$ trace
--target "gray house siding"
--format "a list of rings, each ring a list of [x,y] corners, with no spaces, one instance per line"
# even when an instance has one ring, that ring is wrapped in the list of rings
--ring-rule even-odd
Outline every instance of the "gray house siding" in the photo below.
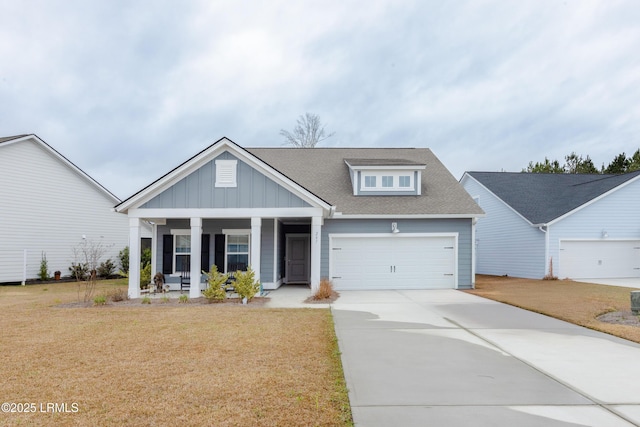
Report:
[[[458,233],[458,287],[462,289],[471,288],[473,283],[471,275],[472,265],[472,250],[471,241],[472,219],[401,219],[392,221],[397,222],[399,230],[403,233]],[[321,277],[329,277],[329,234],[347,233],[374,233],[389,234],[391,230],[391,220],[383,219],[359,220],[335,219],[327,219],[322,228],[321,261]]]
[[[226,151],[142,205],[141,208],[273,208],[296,207],[309,207],[310,205],[294,194]],[[237,187],[215,187],[216,166],[214,162],[218,160],[237,160]]]
[[[486,217],[479,219],[476,228],[476,270],[477,274],[500,275],[539,279],[545,275],[545,234],[516,213],[503,202],[473,179],[465,176],[462,181],[462,185],[472,197],[477,198],[477,202],[486,213]]]

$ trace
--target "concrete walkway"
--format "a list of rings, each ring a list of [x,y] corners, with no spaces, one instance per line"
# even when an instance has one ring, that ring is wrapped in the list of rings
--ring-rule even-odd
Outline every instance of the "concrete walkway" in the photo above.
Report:
[[[332,307],[354,419],[356,426],[473,426],[564,427],[571,426],[616,427],[640,425],[640,345],[544,316],[454,290],[437,291],[344,291]]]

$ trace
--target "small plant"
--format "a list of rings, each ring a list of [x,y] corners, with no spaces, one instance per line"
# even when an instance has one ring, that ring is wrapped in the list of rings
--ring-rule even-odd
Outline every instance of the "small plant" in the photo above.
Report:
[[[107,300],[106,296],[104,295],[97,295],[99,296],[94,297],[93,301],[95,306],[101,306],[106,304]]]
[[[331,298],[333,291],[333,285],[331,281],[327,278],[323,278],[320,282],[318,289],[313,296],[313,300],[322,300]]]
[[[87,263],[78,263],[72,262],[72,266],[68,268],[71,273],[71,277],[75,278],[78,282],[83,281],[87,278],[89,271]]]
[[[244,303],[245,297],[247,302],[251,300],[260,290],[260,285],[259,281],[255,280],[255,273],[249,266],[246,271],[237,271],[235,274],[235,278],[234,287],[236,292],[243,301]]]
[[[141,303],[144,304],[151,304],[151,300],[148,296],[144,296],[146,297],[142,298]]]
[[[543,277],[543,280],[558,280],[558,277],[554,275],[553,270],[553,259],[551,256],[549,264],[549,273]]]
[[[151,264],[146,264],[148,265],[141,265],[140,278],[140,285],[141,289],[145,289],[151,282]]]
[[[120,274],[124,276],[127,276],[129,271],[129,247],[127,246],[119,252],[118,257],[120,264]]]
[[[40,280],[45,281],[49,280],[50,278],[48,271],[48,264],[45,252],[42,252],[41,259],[40,268],[38,276]]]
[[[106,296],[109,301],[116,302],[124,301],[129,299],[128,294],[126,289],[122,288],[116,288],[111,290],[106,293]]]
[[[170,300],[168,296],[164,295],[166,296],[163,296],[160,300],[160,302],[164,304],[165,303],[169,303]]]
[[[188,303],[188,296],[186,295],[180,295],[179,299],[179,303]]]
[[[218,302],[223,301],[226,297],[226,283],[228,279],[229,275],[218,272],[217,266],[215,264],[211,266],[209,273],[205,273],[207,278],[208,286],[203,292],[203,296],[210,302]]]
[[[112,260],[111,259],[107,259],[107,260],[103,262],[98,266],[97,271],[97,275],[100,277],[107,278],[111,276],[115,273],[116,267]]]

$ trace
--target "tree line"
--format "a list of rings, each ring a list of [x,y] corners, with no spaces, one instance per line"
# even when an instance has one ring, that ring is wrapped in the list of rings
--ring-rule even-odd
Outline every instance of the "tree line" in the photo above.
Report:
[[[640,149],[637,149],[633,155],[628,157],[624,152],[618,155],[605,167],[603,163],[600,169],[596,168],[592,160],[588,155],[584,158],[574,152],[566,156],[564,164],[560,164],[558,160],[550,161],[546,156],[543,162],[529,162],[528,167],[522,170],[522,172],[537,173],[570,173],[593,174],[620,174],[640,170]]]

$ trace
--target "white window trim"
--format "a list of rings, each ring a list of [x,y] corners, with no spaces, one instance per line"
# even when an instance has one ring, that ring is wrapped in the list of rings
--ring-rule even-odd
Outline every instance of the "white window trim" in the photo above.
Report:
[[[247,253],[248,257],[248,266],[252,265],[251,264],[251,229],[223,229],[222,232],[225,236],[224,266],[225,272],[228,272],[228,253],[227,249],[228,245],[228,237],[231,236],[244,235],[248,236],[248,249]],[[244,252],[237,252],[240,254],[244,254]]]
[[[215,187],[237,187],[237,160],[216,160],[215,163],[216,166]]]
[[[409,191],[415,191],[415,171],[383,171],[375,173],[368,173],[363,171],[361,177],[360,191],[366,192],[367,191],[388,191],[392,192]],[[382,187],[382,177],[392,176],[393,182],[393,187]],[[376,176],[376,187],[365,187],[366,177]],[[400,176],[408,176],[410,184],[408,187],[399,187]]]
[[[191,248],[189,248],[189,253],[180,253],[176,252],[177,245],[176,242],[176,236],[187,236],[191,237],[191,229],[171,229],[170,232],[173,237],[172,270],[172,275],[180,275],[181,272],[176,270],[177,266],[177,255],[187,255],[191,256]]]

